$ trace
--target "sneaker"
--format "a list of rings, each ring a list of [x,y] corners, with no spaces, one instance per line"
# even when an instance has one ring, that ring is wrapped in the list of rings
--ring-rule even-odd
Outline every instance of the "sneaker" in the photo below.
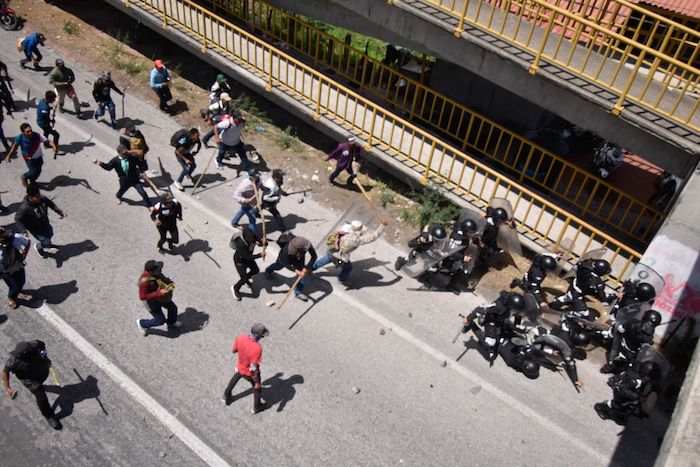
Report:
[[[605,420],[609,419],[609,417],[607,411],[608,407],[606,403],[595,403],[594,408],[599,417],[603,420]]]
[[[55,153],[55,155],[59,156],[63,156],[66,155],[66,152],[62,150],[58,149]]]
[[[610,374],[615,372],[615,365],[610,363],[605,363],[600,369],[600,373],[605,374]]]
[[[183,186],[180,182],[176,181],[175,180],[174,184],[176,188],[180,191],[184,191],[185,190]]]
[[[143,334],[141,335],[146,336],[148,332],[148,329],[141,326],[141,321],[142,320],[138,319],[136,321],[139,331]]]
[[[407,262],[405,258],[403,257],[398,257],[395,262],[395,269],[396,271],[400,271],[401,269],[406,263]]]
[[[60,430],[62,429],[62,425],[59,420],[58,420],[54,417],[49,417],[48,419],[47,417],[47,422],[52,429],[56,430]]]
[[[219,169],[223,169],[223,165],[220,162],[216,161],[215,164],[216,168]]]
[[[181,327],[182,325],[180,321],[177,321],[171,324],[168,324],[167,327],[169,329],[177,329]]]
[[[231,398],[227,396],[223,396],[222,398],[221,396],[221,400],[226,406],[230,406],[232,402],[232,400]]]
[[[120,205],[121,203],[122,205],[122,199],[120,198],[116,198],[116,204]]]
[[[34,246],[35,249],[38,254],[43,258],[47,257],[46,256],[46,254],[44,251],[42,247],[41,249],[39,243],[35,243]]]
[[[267,404],[265,402],[261,402],[261,404],[256,407],[254,407],[251,411],[252,414],[256,414],[263,411],[267,408]]]
[[[162,255],[163,255],[167,252],[166,251],[162,246],[160,247],[158,247],[158,252]]]
[[[295,297],[296,298],[304,302],[305,302],[309,301],[309,297],[306,295],[302,293],[298,294],[296,294]]]
[[[53,247],[48,247],[43,249],[43,251],[47,254],[54,255],[58,253],[58,248],[51,246]]]
[[[97,112],[97,110],[96,108],[93,112],[93,117],[96,121],[99,117],[99,116]]]
[[[241,296],[239,291],[235,286],[231,286],[231,290],[232,294],[237,301],[241,301]]]

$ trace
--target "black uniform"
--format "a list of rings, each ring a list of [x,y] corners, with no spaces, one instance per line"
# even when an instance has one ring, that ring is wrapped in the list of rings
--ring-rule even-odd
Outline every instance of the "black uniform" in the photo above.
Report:
[[[593,317],[586,303],[585,298],[586,295],[593,295],[602,301],[611,302],[616,296],[605,294],[605,283],[593,270],[593,260],[586,260],[578,264],[576,274],[566,293],[558,297],[550,304],[550,308],[554,310],[559,310],[565,305],[569,305],[573,315],[584,318],[590,319]]]
[[[170,233],[170,238],[167,242],[171,250],[174,244],[179,243],[179,232],[177,226],[177,220],[182,220],[182,208],[180,204],[177,200],[173,199],[172,204],[168,205],[162,202],[158,202],[152,209],[151,214],[151,218],[154,222],[156,219],[161,222],[157,227],[160,237],[157,246],[160,250],[166,242],[167,233]]]
[[[42,415],[46,418],[50,425],[56,429],[60,429],[61,425],[56,418],[52,407],[48,400],[43,384],[49,375],[51,363],[47,356],[45,343],[39,340],[19,342],[12,352],[4,367],[3,372],[6,373],[9,381],[9,374],[13,373],[34,396],[38,407]]]
[[[594,405],[595,410],[602,419],[611,419],[620,425],[624,425],[627,421],[630,415],[635,415],[645,419],[648,415],[642,410],[642,401],[652,393],[658,390],[655,384],[647,378],[640,376],[636,371],[628,370],[610,378],[608,384],[613,390],[613,396],[612,400],[605,401]]]
[[[541,266],[540,261],[541,255],[538,255],[533,258],[530,268],[525,274],[522,280],[515,279],[512,283],[511,287],[519,286],[524,292],[532,294],[539,304],[545,300],[545,295],[541,289],[541,285],[547,275],[547,271]]]
[[[616,373],[622,371],[630,365],[641,348],[643,344],[652,344],[654,335],[654,326],[637,319],[633,319],[624,324],[618,324],[614,326],[613,340],[608,363],[600,370],[605,373],[615,372]]]
[[[240,278],[238,282],[232,287],[237,293],[244,284],[251,285],[250,280],[260,272],[255,260],[261,257],[261,254],[253,254],[255,247],[259,242],[258,235],[246,227],[240,235],[234,235],[231,241],[231,246],[235,251],[233,257],[233,261]]]
[[[492,361],[496,358],[497,354],[499,341],[505,325],[505,322],[510,315],[510,311],[507,304],[509,298],[511,294],[507,292],[501,292],[499,298],[491,304],[485,307],[478,307],[471,312],[468,316],[469,322],[469,326],[464,332],[470,329],[473,331],[480,343],[488,353],[488,357]],[[483,327],[483,332],[482,330],[479,326]]]
[[[486,211],[486,223],[483,232],[479,238],[480,243],[480,247],[478,263],[482,267],[488,268],[490,261],[493,256],[501,251],[498,247],[497,243],[499,227],[497,223],[492,216],[492,208],[488,207]]]

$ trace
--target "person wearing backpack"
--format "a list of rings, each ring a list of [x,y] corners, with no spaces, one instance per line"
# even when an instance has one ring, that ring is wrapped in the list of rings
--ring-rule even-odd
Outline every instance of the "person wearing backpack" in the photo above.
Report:
[[[43,383],[48,377],[52,363],[47,354],[45,343],[39,340],[22,341],[17,344],[4,365],[2,379],[5,392],[10,400],[14,400],[17,391],[10,386],[10,376],[12,372],[34,396],[38,407],[41,413],[46,419],[50,427],[56,430],[61,430],[62,426],[60,422],[56,417],[52,405],[49,403]]]
[[[27,189],[27,194],[22,203],[15,213],[15,222],[18,231],[23,234],[31,233],[38,241],[33,245],[41,257],[46,257],[46,254],[54,254],[58,252],[58,249],[52,245],[53,229],[50,223],[48,215],[49,208],[57,213],[61,219],[66,217],[65,212],[58,207],[53,201],[41,194],[37,184],[32,184]]]
[[[118,155],[106,163],[94,159],[93,163],[108,171],[114,170],[117,174],[119,178],[119,189],[116,194],[117,205],[122,203],[122,197],[127,190],[132,187],[139,193],[147,207],[151,208],[152,204],[141,183],[140,176],[144,171],[143,162],[136,157],[128,154],[127,148],[120,144],[117,148]]]
[[[171,146],[175,147],[175,154],[179,164],[183,168],[175,183],[176,188],[181,191],[185,191],[182,183],[186,175],[194,184],[192,175],[196,167],[194,156],[198,153],[201,147],[199,132],[197,128],[191,128],[189,131],[185,129],[178,130],[171,138]]]
[[[387,224],[387,220],[381,219],[378,227],[369,233],[361,221],[355,220],[348,224],[341,226],[340,230],[333,233],[327,238],[326,244],[328,248],[326,255],[318,259],[313,265],[311,270],[314,271],[332,262],[341,267],[341,272],[337,279],[347,287],[351,286],[349,276],[353,268],[349,255],[361,245],[375,241],[382,233],[384,228]]]
[[[26,295],[21,292],[26,280],[24,262],[29,250],[30,240],[26,237],[20,234],[13,234],[11,230],[0,227],[0,275],[8,287],[8,306],[12,309],[16,309],[18,305],[16,299],[27,299]]]
[[[138,283],[139,291],[139,297],[143,302],[153,317],[153,319],[136,319],[137,325],[141,333],[146,336],[150,328],[166,324],[169,331],[178,328],[182,325],[177,320],[178,308],[172,300],[172,296],[175,285],[173,281],[162,273],[163,263],[152,260],[148,260],[144,266],[144,272],[140,275]],[[167,320],[163,312],[164,307],[167,311]]]
[[[55,155],[59,152],[55,143],[47,139],[38,133],[33,131],[31,125],[27,123],[24,123],[19,126],[21,134],[15,137],[14,143],[5,157],[6,162],[10,162],[19,147],[23,157],[27,166],[28,171],[21,176],[21,183],[26,188],[29,183],[35,183],[41,174],[43,163],[43,143],[48,142],[49,146],[53,149]]]
[[[173,251],[173,246],[179,242],[179,234],[177,226],[177,220],[182,220],[182,208],[179,202],[169,193],[165,193],[161,195],[160,200],[153,208],[151,212],[151,218],[156,224],[160,237],[157,246],[160,253],[164,253],[163,245],[166,243],[167,234],[170,233],[170,237],[167,241],[170,250]]]
[[[254,254],[255,245],[262,245],[261,241],[255,232],[247,228],[242,228],[233,235],[228,246],[235,250],[233,257],[234,264],[239,275],[239,281],[230,287],[234,297],[237,301],[241,301],[240,289],[244,285],[252,286],[250,281],[255,275],[259,273],[259,268],[256,263],[256,259],[265,257],[265,251],[258,254]]]

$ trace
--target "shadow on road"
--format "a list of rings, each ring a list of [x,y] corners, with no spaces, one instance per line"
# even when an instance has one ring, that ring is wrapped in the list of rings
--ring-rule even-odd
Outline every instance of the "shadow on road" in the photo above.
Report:
[[[62,386],[46,385],[44,389],[48,392],[57,394],[58,396],[53,404],[54,409],[59,408],[60,410],[56,412],[56,418],[60,420],[73,414],[75,404],[79,403],[87,399],[96,399],[105,414],[107,413],[98,398],[100,393],[97,383],[97,379],[92,375],[88,375],[86,379],[81,379],[80,383],[68,384]]]
[[[74,257],[82,255],[83,253],[90,252],[97,250],[99,247],[90,240],[82,240],[84,241],[63,245],[55,245],[58,249],[57,253],[53,255],[48,254],[45,256],[52,258],[56,261],[56,267],[58,268],[62,267],[65,262]]]
[[[59,304],[64,302],[71,295],[79,291],[76,279],[65,283],[43,286],[35,290],[27,289],[26,293],[32,297],[22,304],[31,308],[38,308],[44,304]]]
[[[199,311],[192,307],[187,307],[183,313],[178,314],[178,320],[181,324],[180,328],[167,329],[149,328],[148,335],[156,335],[168,338],[176,338],[184,334],[201,330],[208,325],[209,318],[209,314],[205,312]]]

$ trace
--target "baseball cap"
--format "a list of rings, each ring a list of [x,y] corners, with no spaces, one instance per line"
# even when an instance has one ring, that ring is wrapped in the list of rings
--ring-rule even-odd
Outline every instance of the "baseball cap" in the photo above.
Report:
[[[155,68],[161,68],[163,67],[163,63],[161,59],[157,59],[153,61]]]
[[[144,268],[144,270],[150,272],[155,271],[155,270],[163,267],[163,263],[158,261],[153,260],[149,260],[145,263]]]
[[[222,74],[218,74],[216,77],[216,81],[219,82],[227,82],[227,78]]]
[[[231,99],[230,95],[229,94],[224,92],[225,93],[221,93],[220,98],[221,100],[226,101],[230,101]]]
[[[353,220],[351,223],[352,230],[355,231],[361,231],[363,227],[363,223],[361,221],[357,220]]]
[[[254,334],[260,336],[268,336],[269,334],[269,330],[261,323],[257,323],[252,326],[251,330],[251,334]]]

